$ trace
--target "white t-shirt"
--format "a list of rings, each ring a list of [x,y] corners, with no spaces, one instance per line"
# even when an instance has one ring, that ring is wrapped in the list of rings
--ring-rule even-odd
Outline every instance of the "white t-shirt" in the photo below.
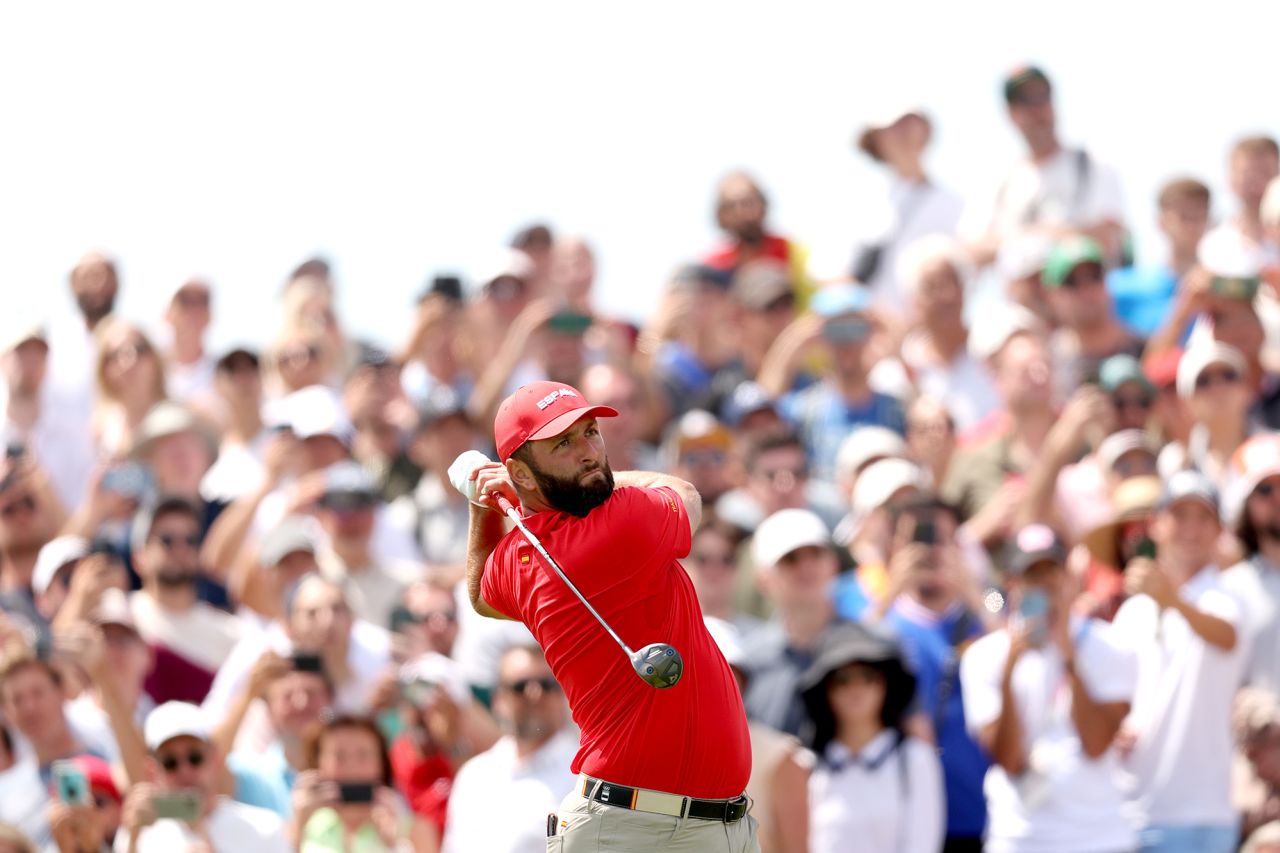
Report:
[[[206,670],[216,671],[239,641],[245,629],[238,617],[215,608],[203,602],[196,602],[194,606],[183,612],[164,610],[146,591],[138,590],[130,595],[130,608],[139,633],[148,643],[161,645]]]
[[[963,228],[970,235],[994,234],[1007,237],[1029,226],[1094,225],[1105,220],[1124,221],[1124,206],[1119,178],[1114,169],[1089,155],[1085,187],[1081,188],[1080,148],[1064,148],[1044,163],[1036,164],[1029,158],[1019,159],[1008,172],[986,212],[976,211],[971,215],[968,210]]]
[[[546,850],[546,816],[557,810],[562,799],[573,789],[576,777],[568,768],[579,746],[578,732],[571,726],[561,731],[534,753],[523,760],[517,757],[515,739],[505,735],[491,748],[466,762],[457,773],[449,798],[446,830],[441,853],[536,853]],[[501,803],[501,817],[495,815],[495,803]]]
[[[956,233],[963,207],[963,198],[946,188],[937,185],[909,182],[893,177],[890,181],[887,194],[882,204],[876,204],[868,214],[875,219],[875,227],[862,226],[859,230],[866,235],[860,242],[860,246],[882,245],[881,255],[874,275],[865,284],[870,287],[876,307],[900,312],[911,308],[911,297],[898,285],[897,268],[903,249],[923,237],[937,234],[952,235]],[[849,273],[847,268],[838,271],[843,274]]]
[[[935,853],[941,849],[945,834],[944,790],[940,763],[933,747],[909,737],[895,748],[897,733],[887,729],[871,740],[857,757],[837,741],[828,745],[823,761],[814,768],[809,781],[810,823],[810,848],[811,853],[840,853],[854,849],[868,853]]]
[[[1172,610],[1160,611],[1153,599],[1147,596],[1133,596],[1120,607],[1113,624],[1117,636],[1138,654],[1138,678],[1133,707],[1126,724],[1138,733],[1137,743],[1124,768],[1129,772],[1126,784],[1134,819],[1141,825],[1235,825],[1237,818],[1231,802],[1232,733],[1231,712],[1234,696],[1240,682],[1248,639],[1241,605],[1223,586],[1218,568],[1209,565],[1196,574],[1179,591],[1182,598],[1200,610],[1229,622],[1237,631],[1237,643],[1231,651],[1223,651],[1200,638],[1180,614]]]
[[[1000,399],[989,368],[964,350],[947,364],[930,362],[923,338],[918,332],[908,333],[902,344],[902,356],[915,372],[915,388],[921,396],[929,396],[942,402],[955,422],[957,430],[962,432],[977,424],[1000,408]],[[873,389],[902,399],[909,399],[913,396],[911,382],[902,363],[896,359],[881,359],[869,373],[869,382]]]
[[[248,444],[224,444],[220,447],[216,461],[206,472],[200,484],[200,494],[205,500],[230,502],[251,492],[265,478],[265,469],[262,459],[263,449],[269,437],[269,432],[264,430]]]
[[[282,819],[272,811],[221,798],[207,820],[208,835],[215,851],[235,853],[288,853],[291,849],[285,837]],[[137,847],[138,853],[169,853],[189,849],[199,838],[187,823],[171,819],[161,819],[141,831]],[[124,853],[129,850],[129,833],[122,830],[116,834],[115,850]]]
[[[40,778],[38,768],[34,756],[19,759],[10,769],[0,772],[0,821],[16,827],[33,842],[38,850],[57,852],[48,821],[47,812],[49,801],[47,790]]]
[[[206,353],[193,363],[183,364],[171,359],[166,362],[166,388],[169,398],[177,402],[187,404],[194,403],[208,405],[214,396],[215,359]]]
[[[353,612],[358,618],[379,626],[388,626],[392,610],[396,607],[405,588],[411,584],[425,577],[425,569],[421,563],[396,559],[379,560],[376,564],[356,572],[349,571],[338,556],[329,549],[324,549],[317,555],[320,572],[326,578],[346,585],[349,603]]]
[[[1220,578],[1223,585],[1243,605],[1248,622],[1249,641],[1246,657],[1243,681],[1246,685],[1265,689],[1280,696],[1280,568],[1271,564],[1259,554],[1225,571]]]
[[[1071,716],[1071,688],[1058,647],[1049,644],[1027,651],[1014,666],[1012,687],[1029,752],[1026,774],[1014,780],[997,764],[991,764],[984,785],[989,811],[986,850],[990,853],[1087,853],[1136,849],[1138,840],[1124,810],[1119,785],[1118,759],[1113,748],[1096,760],[1085,756]],[[1076,669],[1094,701],[1101,703],[1130,702],[1135,692],[1136,664],[1133,654],[1124,647],[1106,624],[1094,620],[1071,625],[1076,650]],[[1009,651],[1009,634],[1004,629],[977,640],[962,656],[960,673],[966,724],[974,736],[999,718],[1002,711],[1001,682]]]
[[[77,511],[86,495],[88,480],[96,459],[88,420],[57,398],[46,388],[42,393],[39,418],[31,430],[25,430],[3,417],[8,405],[7,388],[0,382],[0,441],[6,446],[16,443],[24,444],[37,463],[46,471],[57,497],[68,512]]]

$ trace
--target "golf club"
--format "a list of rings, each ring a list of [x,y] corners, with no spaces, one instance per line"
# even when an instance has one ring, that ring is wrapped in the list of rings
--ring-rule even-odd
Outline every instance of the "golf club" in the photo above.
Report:
[[[622,649],[628,657],[636,674],[649,685],[658,689],[670,688],[678,682],[683,672],[683,661],[679,652],[667,643],[651,643],[635,652],[621,639],[576,587],[534,534],[525,526],[518,510],[502,495],[494,494],[497,504],[504,513],[515,525],[526,539]]]

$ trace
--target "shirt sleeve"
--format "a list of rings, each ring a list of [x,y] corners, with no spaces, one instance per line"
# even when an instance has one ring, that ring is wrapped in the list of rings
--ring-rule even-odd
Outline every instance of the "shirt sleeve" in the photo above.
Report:
[[[619,529],[634,532],[633,543],[635,547],[654,548],[656,544],[668,548],[672,559],[686,557],[691,547],[691,530],[688,516],[682,498],[670,487],[650,488],[628,487],[625,492],[627,499],[617,507],[617,511],[626,515],[625,519],[619,519]]]
[[[1080,667],[1091,697],[1096,702],[1107,703],[1132,702],[1137,683],[1137,656],[1131,649],[1116,641],[1105,625],[1093,625],[1082,645]]]
[[[490,554],[486,561],[481,581],[481,597],[489,606],[503,614],[513,618],[519,615],[518,608],[513,607],[508,592],[511,571],[505,560],[506,551],[504,539]]]
[[[903,842],[899,848],[904,853],[936,853],[942,849],[945,837],[945,793],[940,764],[934,751],[925,744],[914,739],[909,739],[905,742],[907,771],[909,775],[907,786],[909,791],[905,811]]]
[[[984,728],[999,718],[1002,708],[1002,699],[1000,685],[1000,672],[1005,657],[993,643],[993,639],[1000,635],[991,635],[973,644],[962,656],[960,666],[961,690],[967,730],[975,737]]]

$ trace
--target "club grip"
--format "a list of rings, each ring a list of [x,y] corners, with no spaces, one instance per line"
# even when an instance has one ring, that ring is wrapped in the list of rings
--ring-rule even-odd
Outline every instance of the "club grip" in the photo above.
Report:
[[[510,516],[517,511],[506,497],[499,493],[494,493],[493,496],[498,506],[503,513]]]

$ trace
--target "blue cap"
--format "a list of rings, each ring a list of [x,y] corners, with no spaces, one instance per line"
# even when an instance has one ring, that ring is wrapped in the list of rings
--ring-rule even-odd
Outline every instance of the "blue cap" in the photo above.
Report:
[[[825,318],[831,318],[849,314],[865,312],[870,306],[871,298],[869,291],[865,288],[850,284],[836,284],[819,289],[812,297],[810,307],[813,312]]]
[[[723,421],[732,428],[738,426],[745,417],[756,412],[768,410],[776,411],[775,401],[762,386],[753,381],[748,380],[739,383],[723,406]]]

